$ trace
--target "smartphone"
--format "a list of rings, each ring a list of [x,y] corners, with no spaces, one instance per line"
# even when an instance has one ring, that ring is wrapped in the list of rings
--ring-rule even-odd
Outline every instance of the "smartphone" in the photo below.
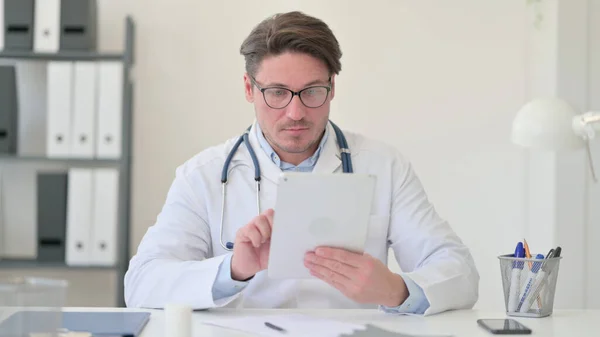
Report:
[[[519,322],[513,319],[478,319],[477,321],[478,325],[487,330],[493,334],[531,334],[532,330],[527,327]]]

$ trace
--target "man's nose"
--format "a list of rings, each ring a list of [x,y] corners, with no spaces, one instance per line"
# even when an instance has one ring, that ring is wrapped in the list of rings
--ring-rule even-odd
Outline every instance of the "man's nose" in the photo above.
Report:
[[[292,119],[293,120],[300,120],[305,117],[306,113],[305,112],[305,107],[301,101],[299,97],[300,96],[295,95],[287,107],[286,111],[288,118]]]

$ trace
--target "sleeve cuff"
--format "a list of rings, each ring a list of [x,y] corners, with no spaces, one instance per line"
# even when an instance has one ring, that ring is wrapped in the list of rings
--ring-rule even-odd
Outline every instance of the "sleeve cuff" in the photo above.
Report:
[[[379,306],[381,310],[388,313],[407,314],[418,314],[422,315],[429,308],[430,304],[425,295],[421,287],[418,286],[411,278],[404,274],[400,274],[404,281],[407,287],[409,294],[407,298],[400,306],[394,307],[389,307],[381,305]]]
[[[219,267],[219,268],[212,290],[213,297],[213,301],[215,301],[228,297],[232,296],[240,292],[248,285],[248,281],[236,281],[231,278],[231,262],[232,254],[228,254]]]

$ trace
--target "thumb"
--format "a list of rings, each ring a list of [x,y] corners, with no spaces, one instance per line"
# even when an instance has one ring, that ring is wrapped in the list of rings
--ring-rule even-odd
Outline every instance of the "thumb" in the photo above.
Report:
[[[273,209],[269,209],[265,211],[264,214],[267,218],[268,222],[271,227],[273,226],[274,212],[274,210]]]

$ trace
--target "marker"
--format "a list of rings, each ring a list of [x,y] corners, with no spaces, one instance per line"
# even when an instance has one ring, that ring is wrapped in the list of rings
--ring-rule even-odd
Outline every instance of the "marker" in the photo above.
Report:
[[[520,298],[517,310],[521,308],[532,286],[535,281],[537,274],[543,262],[535,262],[532,267],[529,271],[526,281],[523,285],[522,289],[521,289],[519,298]],[[541,254],[537,254],[535,259],[543,260],[544,256]],[[541,309],[539,298],[538,299],[538,308],[535,309]]]
[[[519,301],[519,297],[520,283],[521,272],[524,266],[524,261],[513,261],[512,263],[511,280],[509,292],[508,306],[507,307],[508,312],[516,312],[518,308]],[[523,258],[525,254],[525,251],[521,242],[518,243],[515,249],[514,258]]]

